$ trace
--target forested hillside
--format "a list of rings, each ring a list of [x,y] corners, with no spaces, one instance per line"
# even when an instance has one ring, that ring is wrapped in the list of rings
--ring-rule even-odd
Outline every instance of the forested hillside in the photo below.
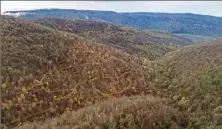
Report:
[[[125,53],[120,50],[101,45],[82,38],[76,35],[62,32],[27,21],[13,18],[6,16],[1,16],[1,20],[0,25],[2,32],[0,37],[2,42],[1,57],[2,61],[1,68],[2,77],[1,94],[2,100],[1,104],[2,108],[2,115],[1,120],[4,127],[11,127],[25,121],[42,120],[61,114],[66,111],[71,111],[106,100],[124,95],[130,96],[144,92],[148,92],[146,88],[150,86],[149,76],[147,72],[143,72],[144,70],[142,59]]]
[[[168,52],[175,50],[178,48],[183,46],[197,43],[198,41],[191,40],[182,36],[178,36],[170,35],[166,33],[151,31],[143,31],[116,25],[112,24],[108,24],[108,23],[90,20],[75,20],[56,18],[40,18],[42,19],[37,19],[36,22],[53,28],[56,29],[80,35],[91,40],[94,40],[100,43],[120,49],[131,54],[136,54],[147,57],[152,60],[156,59],[164,55]]]
[[[144,30],[156,30],[163,31],[174,34],[187,34],[207,36],[218,37],[222,37],[222,17],[216,17],[204,15],[189,14],[187,13],[183,14],[175,13],[177,14],[165,13],[150,13],[146,12],[136,13],[118,13],[110,11],[99,11],[85,10],[63,9],[39,9],[41,10],[18,11],[11,11],[5,12],[5,14],[16,15],[22,18],[34,19],[44,17],[70,18],[73,19],[93,19],[107,22],[126,26]]]
[[[222,118],[221,114],[222,98],[222,39],[217,40],[208,42],[196,45],[187,46],[183,48],[167,54],[166,56],[159,60],[153,62],[153,69],[152,81],[157,88],[161,90],[164,94],[172,99],[173,106],[178,107],[181,111],[185,111],[191,113],[194,121],[199,121],[199,126],[204,127],[203,125],[211,124],[220,129],[222,124],[221,122]]]
[[[38,129],[67,129],[71,128],[78,129],[130,129],[218,129],[222,129],[222,39],[215,40],[197,44],[193,44],[178,35],[174,36],[162,32],[142,31],[134,29],[96,21],[92,21],[50,18],[44,18],[36,20],[31,20],[16,18],[8,16],[0,16],[1,62],[1,128]],[[174,47],[169,51],[168,47]],[[145,54],[138,54],[142,51]],[[142,50],[145,48],[147,53]],[[175,47],[171,45],[180,46]]]

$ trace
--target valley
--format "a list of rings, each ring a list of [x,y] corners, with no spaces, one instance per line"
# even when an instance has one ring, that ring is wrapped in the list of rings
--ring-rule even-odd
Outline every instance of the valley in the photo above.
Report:
[[[206,31],[200,28],[194,33],[185,29],[186,33],[172,33],[175,29],[171,30],[162,26],[158,23],[159,27],[168,31],[166,32],[154,30],[159,28],[150,28],[145,26],[132,24],[123,22],[116,24],[116,21],[109,22],[104,13],[114,17],[118,18],[120,15],[113,12],[97,11],[95,14],[91,12],[91,19],[85,19],[80,17],[84,14],[90,14],[90,11],[80,11],[70,18],[70,13],[75,10],[66,10],[67,17],[63,18],[59,15],[63,10],[50,10],[46,13],[42,13],[46,10],[37,10],[33,11],[23,11],[30,13],[16,17],[0,15],[0,24],[1,32],[0,36],[1,42],[1,124],[1,128],[38,129],[67,129],[71,128],[76,129],[126,129],[130,128],[137,129],[222,129],[222,46],[220,18],[213,17],[212,27],[212,31]],[[153,13],[136,13],[134,14],[126,13],[120,16],[129,18],[136,17],[153,17]],[[181,15],[177,14],[158,14],[168,19],[168,15],[171,17],[181,17],[181,22],[192,14]],[[93,18],[96,17],[107,20],[105,22]],[[195,16],[194,21],[203,16]],[[207,18],[202,24],[208,24]],[[50,15],[55,17],[41,17]],[[179,28],[184,26],[178,23]],[[58,11],[52,15],[52,12]]]

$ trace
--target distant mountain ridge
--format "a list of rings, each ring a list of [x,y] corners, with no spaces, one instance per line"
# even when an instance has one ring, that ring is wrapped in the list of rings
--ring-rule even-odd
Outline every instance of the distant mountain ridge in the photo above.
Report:
[[[91,19],[103,21],[107,22],[126,26],[144,30],[154,30],[163,31],[174,34],[187,34],[207,36],[218,37],[222,37],[222,17],[217,17],[204,15],[200,15],[187,13],[181,14],[183,13],[152,13],[148,12],[128,13],[119,13],[111,11],[105,11],[85,10],[63,9],[41,9],[37,10],[15,11],[8,11],[3,13],[6,15],[11,15],[22,18],[33,19],[45,17],[69,18],[72,19]]]
[[[150,31],[143,31],[136,29],[131,28],[113,24],[109,23],[92,20],[76,20],[72,19],[52,18],[40,18],[32,21],[42,25],[51,27],[51,28],[73,33],[88,39],[97,41],[99,43],[105,44],[109,46],[123,50],[128,53],[133,54],[138,54],[142,56],[145,56],[151,60],[156,59],[164,55],[169,52],[181,47],[188,45],[199,43],[203,41],[213,40],[213,38],[206,38],[206,36],[198,37],[194,36],[191,38],[187,36],[181,35],[170,35],[164,32]]]

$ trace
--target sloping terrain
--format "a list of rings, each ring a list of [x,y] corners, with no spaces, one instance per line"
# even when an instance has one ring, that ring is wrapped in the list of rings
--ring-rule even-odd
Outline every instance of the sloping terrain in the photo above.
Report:
[[[222,102],[222,40],[220,39],[210,42],[201,44],[188,46],[171,53],[169,53],[161,59],[153,63],[153,74],[150,79],[155,83],[154,85],[161,91],[162,96],[168,97],[172,99],[172,105],[179,108],[180,110],[191,114],[191,115],[197,123],[196,128],[201,127],[208,126],[221,128],[222,124],[221,122],[222,118],[221,110]]]
[[[213,37],[207,36],[196,35],[186,34],[175,34],[173,35],[177,36],[181,38],[185,38],[183,39],[185,40],[196,43],[201,43],[214,40],[218,39]]]
[[[84,36],[84,31],[92,32],[83,26],[72,30],[73,22],[70,26],[72,33],[66,32],[68,28],[58,30],[59,26],[52,28],[38,24],[32,21],[5,16],[0,16],[1,19],[0,24],[1,31],[0,35],[1,43],[1,116],[2,127],[15,128],[80,128],[135,128],[168,129],[172,128],[179,129],[187,128],[193,129],[220,129],[222,126],[222,65],[222,40],[220,39],[206,43],[186,46],[175,51],[169,53],[159,59],[154,61],[150,61],[146,58],[126,53],[124,49],[117,49],[111,45],[103,44],[99,42],[106,38],[97,39],[95,42],[90,37]],[[105,31],[110,32],[108,28],[116,27],[109,24],[104,24],[104,28],[100,22],[98,27],[94,28],[92,33],[101,36]],[[122,27],[117,27],[115,32],[121,32]],[[136,31],[126,28],[131,34]],[[53,24],[61,20],[52,20]],[[93,22],[85,25],[97,24]],[[65,27],[70,21],[68,21],[65,25],[61,24]]]
[[[43,18],[41,19],[37,19],[36,22],[59,30],[71,32],[98,42],[101,43],[123,50],[131,54],[137,54],[148,57],[148,58],[152,60],[162,56],[167,53],[167,52],[172,51],[181,46],[195,43],[193,41],[164,33],[158,32],[147,31],[147,32],[142,31],[124,27],[106,23],[104,22],[93,21],[83,20],[75,20],[55,18]]]
[[[2,32],[0,36],[2,42],[1,57],[1,78],[2,82],[1,87],[1,96],[2,118],[1,116],[2,127],[8,127],[10,128],[26,121],[41,120],[59,115],[66,111],[78,110],[83,107],[97,103],[106,100],[117,98],[121,96],[143,95],[150,93],[155,95],[156,91],[151,87],[151,83],[149,77],[149,73],[146,71],[149,65],[147,59],[140,58],[130,55],[119,50],[95,43],[73,34],[62,32],[28,21],[5,16],[1,16],[1,20],[0,25]]]
[[[163,101],[158,98],[155,98],[151,96],[134,96],[132,97],[124,97],[108,101],[92,106],[81,109],[75,112],[65,112],[62,116],[51,119],[44,122],[27,123],[21,126],[20,129],[36,129],[34,128],[43,129],[49,128],[58,129],[71,129],[69,128],[76,129],[96,129],[94,128],[103,129],[127,129],[131,128],[136,129],[161,129],[165,128],[182,129],[185,121],[186,117],[170,107],[165,105],[166,101]]]
[[[109,11],[101,11],[85,10],[63,9],[41,9],[39,10],[16,11],[9,11],[5,12],[5,14],[18,16],[22,18],[37,19],[37,18],[48,17],[66,18],[77,19],[94,19],[111,23],[132,27],[139,29],[146,30],[156,30],[179,34],[186,34],[199,35],[217,37],[222,37],[222,17],[216,17],[204,15],[191,14],[187,13],[183,14],[177,13],[173,14],[169,13],[151,13],[147,12],[129,13],[120,13]]]

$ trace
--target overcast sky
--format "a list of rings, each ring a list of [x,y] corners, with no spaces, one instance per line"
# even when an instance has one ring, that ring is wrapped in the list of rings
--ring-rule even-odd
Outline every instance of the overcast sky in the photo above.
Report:
[[[1,12],[7,11],[22,10],[36,9],[47,8],[55,8],[70,9],[99,10],[103,10],[121,12],[159,12],[180,13],[187,13],[202,14],[206,15],[221,16],[222,18],[222,1],[1,1]]]

